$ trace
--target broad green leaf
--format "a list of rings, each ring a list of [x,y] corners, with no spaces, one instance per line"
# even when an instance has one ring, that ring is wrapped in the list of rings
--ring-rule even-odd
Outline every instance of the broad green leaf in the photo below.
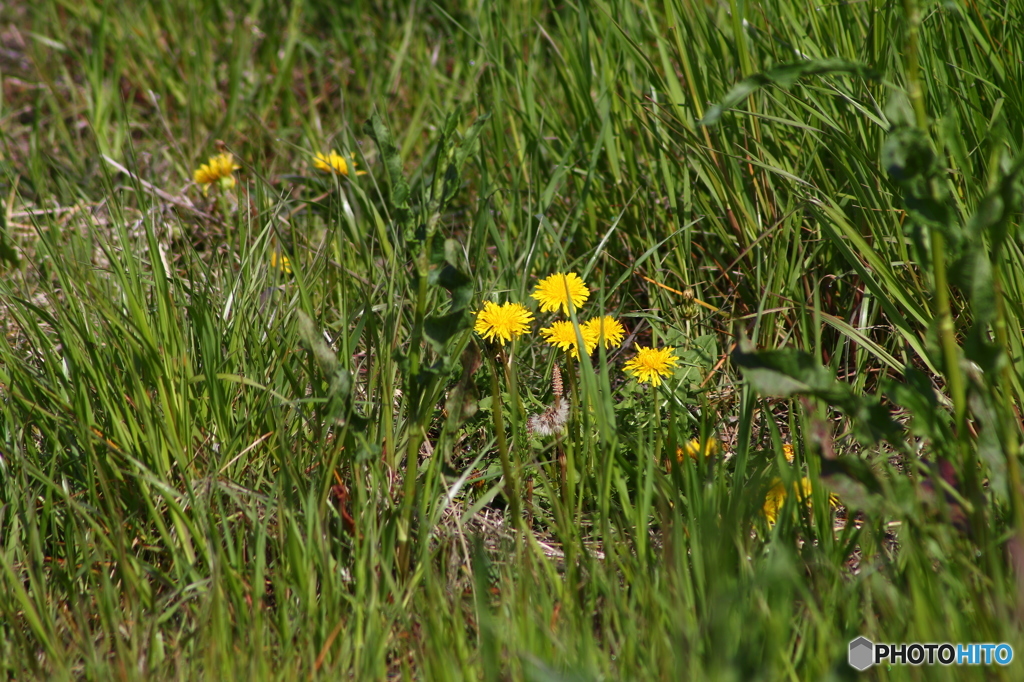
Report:
[[[13,247],[8,242],[6,212],[0,207],[0,266],[7,262],[12,266],[17,266],[19,261],[17,254]]]
[[[810,60],[788,63],[772,68],[765,72],[749,76],[733,87],[720,102],[709,108],[700,125],[710,126],[718,122],[724,112],[740,103],[752,93],[766,86],[790,87],[802,78],[808,76],[830,74],[844,74],[866,79],[877,79],[880,74],[865,65],[837,58]]]
[[[900,382],[890,378],[883,381],[881,390],[891,402],[905,409],[910,415],[909,429],[912,434],[938,442],[944,442],[952,438],[950,414],[940,403],[929,378],[925,373],[911,366],[907,366],[902,371],[904,381]]]
[[[877,397],[856,395],[851,386],[836,380],[830,371],[819,364],[807,353],[791,349],[754,352],[750,341],[743,339],[733,354],[733,361],[742,371],[744,377],[760,394],[781,397],[800,395],[813,396],[842,411],[850,419],[854,434],[862,443],[871,444],[883,439],[897,443],[901,430]]]
[[[400,153],[392,140],[390,132],[381,119],[379,114],[375,113],[364,126],[364,132],[374,140],[378,147],[384,162],[385,171],[389,186],[389,195],[391,206],[399,223],[404,224],[409,215],[410,188],[405,177]]]
[[[754,352],[750,341],[742,342],[733,353],[732,359],[734,364],[742,369],[743,377],[760,393],[767,396],[788,397],[799,394],[814,395],[834,393],[836,383],[830,372],[814,360],[808,353],[791,349],[772,350]]]
[[[932,174],[935,167],[935,156],[927,136],[919,129],[907,126],[901,126],[895,128],[885,140],[881,153],[882,166],[898,183],[907,183]]]
[[[424,319],[424,336],[435,352],[444,357],[448,354],[448,343],[457,333],[468,326],[468,318],[464,309],[441,316],[429,316]]]
[[[456,147],[446,168],[443,193],[441,200],[440,210],[447,206],[456,195],[461,185],[462,170],[469,155],[475,151],[477,140],[485,123],[490,119],[490,114],[486,113],[478,117],[466,132],[460,144]]]
[[[338,361],[335,353],[326,342],[312,319],[304,311],[297,311],[300,338],[308,349],[312,352],[317,363],[325,376],[333,376],[338,366]]]

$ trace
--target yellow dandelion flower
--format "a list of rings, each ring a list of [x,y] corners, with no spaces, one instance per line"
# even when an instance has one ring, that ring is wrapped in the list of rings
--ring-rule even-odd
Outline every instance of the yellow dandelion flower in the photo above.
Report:
[[[672,348],[664,348],[658,349],[638,346],[638,354],[624,365],[625,372],[635,375],[640,383],[649,382],[656,387],[661,384],[662,377],[669,376],[676,367],[678,358],[672,354]]]
[[[784,443],[782,446],[783,453],[785,458],[789,463],[793,463],[795,457],[795,453],[794,446],[790,443]]]
[[[496,337],[504,343],[512,340],[525,333],[529,333],[529,323],[533,321],[532,313],[519,303],[506,303],[500,306],[492,301],[485,301],[483,309],[478,312],[474,330],[486,340],[492,340]]]
[[[590,295],[590,291],[577,273],[571,272],[567,274],[556,273],[540,281],[531,297],[539,301],[541,312],[549,312],[561,308],[565,314],[569,314],[569,301],[577,310],[582,306]]]
[[[241,168],[235,162],[231,153],[224,153],[210,158],[207,163],[202,165],[194,173],[194,181],[198,184],[202,185],[204,194],[208,192],[209,186],[216,182],[223,189],[227,190],[233,188],[236,182],[232,172]]]
[[[579,348],[576,333],[572,323],[568,321],[559,321],[546,328],[542,328],[540,332],[548,344],[556,346],[563,350],[568,351],[571,357],[579,358]],[[581,325],[580,330],[583,339],[585,350],[588,355],[593,351],[598,341],[597,337]]]
[[[356,165],[353,154],[347,159],[332,149],[327,155],[319,151],[314,157],[313,162],[315,167],[319,170],[326,173],[333,173],[337,175],[347,176],[355,169]],[[365,175],[366,171],[355,171],[355,175]]]
[[[765,502],[762,508],[762,513],[771,527],[777,521],[778,515],[783,506],[787,493],[785,486],[780,478],[774,478],[771,488],[767,491]],[[793,484],[793,492],[809,506],[811,502],[812,486],[809,477],[803,477],[800,481]],[[839,497],[831,492],[828,496],[830,506],[835,507],[839,505]]]
[[[703,447],[699,440],[695,439],[691,439],[684,445],[677,448],[677,461],[682,462],[685,455],[697,460],[699,454],[703,451],[703,455],[707,458],[722,452],[722,444],[717,438],[711,437],[704,442]]]
[[[270,253],[270,263],[271,267],[276,268],[285,274],[291,274],[292,270],[289,257],[286,255],[279,255],[275,252]]]
[[[581,330],[585,337],[592,336],[595,341],[595,346],[599,341],[603,331],[606,347],[611,348],[617,347],[621,343],[625,336],[625,330],[622,324],[610,316],[605,316],[591,319],[581,325]]]

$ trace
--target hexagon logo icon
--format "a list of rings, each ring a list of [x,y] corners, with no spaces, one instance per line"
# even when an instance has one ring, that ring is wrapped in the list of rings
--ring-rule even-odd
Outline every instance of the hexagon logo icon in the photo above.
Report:
[[[863,671],[873,665],[874,660],[874,647],[873,642],[862,636],[852,640],[849,644],[848,661],[849,665],[859,671]]]

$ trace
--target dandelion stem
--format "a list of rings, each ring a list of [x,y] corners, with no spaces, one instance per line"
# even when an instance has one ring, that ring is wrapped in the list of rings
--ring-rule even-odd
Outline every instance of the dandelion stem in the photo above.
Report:
[[[509,456],[502,412],[502,403],[498,375],[497,361],[491,356],[492,415],[499,456],[505,481],[505,492],[513,524],[518,528],[522,521],[519,511],[519,497],[518,482],[514,474]]]
[[[419,450],[425,436],[425,421],[429,420],[429,413],[425,415],[421,385],[419,381],[423,333],[427,294],[427,256],[424,248],[417,260],[418,280],[417,301],[413,326],[409,347],[409,368],[407,384],[408,388],[410,419],[412,423],[406,454],[406,467],[403,491],[403,510],[399,521],[398,536],[398,556],[399,574],[404,577],[408,576],[410,537],[417,489],[418,459]]]

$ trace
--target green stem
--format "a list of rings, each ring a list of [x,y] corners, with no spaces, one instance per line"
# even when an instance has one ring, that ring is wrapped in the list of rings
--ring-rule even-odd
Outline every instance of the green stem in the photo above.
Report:
[[[491,363],[492,411],[494,428],[496,437],[500,460],[505,480],[505,491],[513,524],[519,529],[522,522],[519,505],[520,499],[518,481],[512,468],[507,445],[502,409],[501,393],[498,378],[498,369],[496,360],[490,356]]]
[[[940,342],[946,368],[946,380],[954,408],[955,424],[961,439],[965,437],[966,395],[964,382],[959,362],[959,348],[956,341],[951,310],[946,265],[945,239],[941,230],[933,227],[930,231],[933,273],[935,286],[934,313],[939,325]],[[925,103],[925,93],[920,77],[918,42],[921,18],[916,0],[904,0],[904,10],[907,22],[906,60],[908,93],[914,111],[917,126],[924,134],[928,135],[928,118]],[[929,190],[935,200],[940,200],[940,194],[935,177],[929,179]],[[972,472],[964,472],[968,476],[972,476]]]
[[[427,255],[425,246],[417,260],[418,280],[417,301],[411,338],[409,348],[409,370],[406,385],[407,396],[409,401],[409,418],[412,425],[406,452],[406,467],[403,490],[403,507],[398,530],[398,559],[399,573],[403,578],[408,575],[412,518],[416,506],[415,501],[417,489],[418,463],[418,453],[425,436],[424,411],[422,405],[423,398],[419,380],[419,373],[422,337],[427,295]]]
[[[915,0],[904,0],[904,11],[907,22],[906,62],[908,85],[908,93],[915,115],[917,126],[923,131],[927,131],[928,121],[923,87],[920,80],[920,72],[918,50],[918,39],[921,21],[920,10]]]
[[[520,430],[526,419],[526,411],[518,387],[518,375],[514,366],[514,357],[515,342],[513,339],[507,358],[502,347],[499,357],[503,363],[508,390],[513,408],[510,415],[510,431],[513,435],[512,444],[509,456],[512,473],[512,481],[514,481],[516,505],[518,506],[521,499],[520,494],[525,478],[523,472],[523,463],[527,457],[525,453],[524,439]]]
[[[940,342],[945,365],[947,386],[953,403],[955,422],[959,434],[966,433],[964,421],[966,413],[966,392],[959,361],[959,347],[956,341],[950,302],[949,289],[946,268],[945,238],[941,231],[933,228],[931,232],[932,263],[935,288],[934,313],[938,321]]]
[[[507,385],[508,386],[513,407],[513,429],[526,420],[526,410],[518,389],[518,377],[513,364],[513,353],[510,352],[506,359],[503,349],[499,357],[501,358],[504,369]]]
[[[579,504],[574,504],[576,496],[577,462],[575,444],[581,442],[582,438],[573,438],[573,421],[571,416],[567,425],[570,436],[567,440],[567,444],[563,451],[565,455],[566,462],[563,486],[563,500],[565,507],[565,516],[567,520],[577,519],[575,515],[580,508]],[[582,401],[581,397],[582,391],[577,381],[577,373],[571,357],[566,353],[565,374],[569,384],[570,406],[570,411],[575,410],[580,420],[576,425],[581,436],[584,431]],[[588,357],[581,352],[580,358]]]
[[[1019,459],[1020,449],[1018,428],[1016,423],[1014,405],[1011,397],[1012,377],[1012,362],[1008,361],[1003,363],[1001,371],[1002,385],[999,408],[1002,413],[1000,421],[1003,434],[1002,440],[1007,463],[1008,494],[1011,504],[1012,518],[1018,536],[1024,532],[1024,497],[1022,493]],[[998,259],[994,259],[993,268],[993,279],[996,307],[996,317],[994,328],[997,347],[1007,352],[1010,348],[1001,278],[1001,266]]]

